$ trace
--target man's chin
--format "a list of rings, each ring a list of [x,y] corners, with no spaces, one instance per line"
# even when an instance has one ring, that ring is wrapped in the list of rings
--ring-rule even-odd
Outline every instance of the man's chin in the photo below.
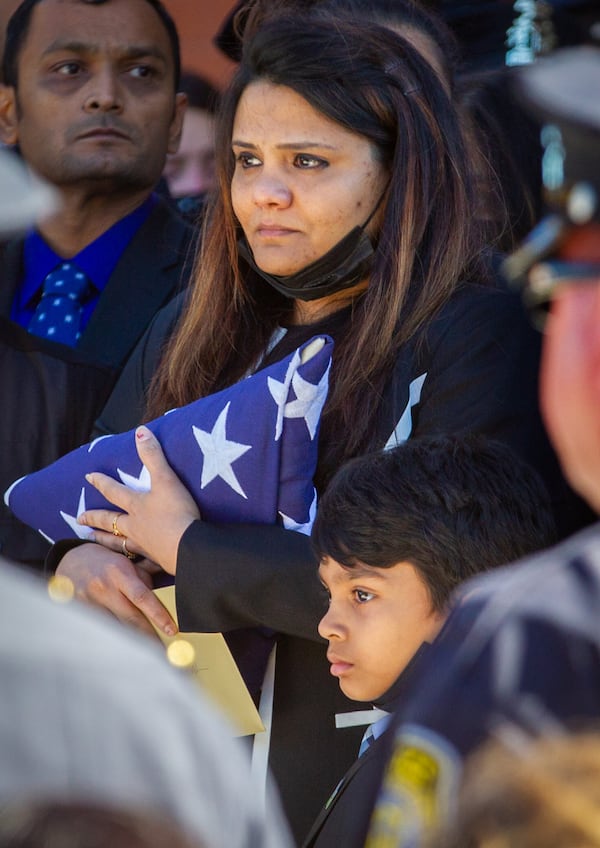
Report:
[[[86,168],[76,169],[65,175],[60,185],[66,188],[86,187],[106,191],[123,191],[134,192],[152,188],[158,181],[160,174],[151,179],[148,174],[138,171],[118,162],[105,162],[101,163],[97,162]]]

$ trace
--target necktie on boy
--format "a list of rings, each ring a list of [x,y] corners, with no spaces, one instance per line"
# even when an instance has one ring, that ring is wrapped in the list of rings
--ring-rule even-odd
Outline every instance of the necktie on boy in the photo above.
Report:
[[[391,715],[386,711],[378,709],[376,713],[380,716],[370,724],[363,735],[359,750],[358,756],[361,757],[385,731],[389,724]]]
[[[375,740],[373,729],[373,725],[369,725],[363,735],[360,746],[358,756],[361,757],[369,748],[373,744]]]
[[[81,318],[84,304],[90,293],[91,286],[88,277],[71,261],[65,261],[47,275],[44,282],[42,296],[28,327],[28,331],[32,334],[74,347],[80,336]]]

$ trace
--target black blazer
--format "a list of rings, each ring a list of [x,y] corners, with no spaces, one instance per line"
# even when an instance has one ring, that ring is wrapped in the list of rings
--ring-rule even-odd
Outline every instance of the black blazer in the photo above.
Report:
[[[169,203],[161,198],[125,250],[115,268],[82,335],[76,350],[92,361],[116,369],[121,368],[158,310],[186,285],[190,277],[194,229],[182,219]],[[23,241],[19,239],[0,244],[0,315],[10,319],[12,303],[23,272]]]
[[[161,199],[123,253],[76,348],[72,349],[48,340],[37,339],[9,320],[13,298],[22,276],[23,240],[12,240],[0,245],[0,387],[3,410],[0,419],[0,496],[14,480],[51,462],[88,439],[93,423],[127,359],[154,316],[188,282],[194,230],[182,220],[170,205]],[[18,521],[0,499],[0,553],[40,568],[49,546],[41,536]]]
[[[373,786],[378,784],[380,777],[380,765],[377,751],[387,746],[385,741],[388,731],[376,739],[362,756],[357,758],[337,786],[327,803],[322,809],[302,844],[302,848],[358,848],[364,844],[365,830],[371,811]]]

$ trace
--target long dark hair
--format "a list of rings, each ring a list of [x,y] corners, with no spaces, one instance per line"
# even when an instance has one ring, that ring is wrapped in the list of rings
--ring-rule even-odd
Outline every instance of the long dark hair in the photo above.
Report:
[[[469,170],[459,118],[434,70],[408,42],[391,31],[373,24],[319,19],[298,20],[281,16],[264,24],[245,45],[242,61],[223,102],[217,133],[217,164],[221,188],[208,211],[189,304],[152,386],[150,411],[153,415],[220,389],[240,379],[259,359],[278,323],[290,318],[291,304],[268,286],[239,261],[237,244],[240,228],[232,209],[230,187],[234,166],[231,141],[233,123],[240,96],[252,81],[260,79],[291,88],[325,116],[372,142],[389,174],[389,187],[384,202],[374,264],[366,292],[355,300],[346,333],[336,341],[330,394],[324,411],[320,465],[326,476],[348,457],[363,451],[368,445],[384,385],[399,346],[416,335],[478,265],[481,246],[472,212]]]

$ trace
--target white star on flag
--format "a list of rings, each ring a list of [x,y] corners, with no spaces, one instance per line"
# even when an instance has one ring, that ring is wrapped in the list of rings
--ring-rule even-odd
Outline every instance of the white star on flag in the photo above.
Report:
[[[128,474],[117,467],[117,472],[123,484],[127,486],[131,489],[137,492],[148,492],[151,488],[151,482],[150,473],[144,464],[138,477]]]
[[[329,367],[319,382],[315,385],[303,379],[297,371],[292,378],[292,385],[297,399],[286,404],[284,415],[288,418],[304,418],[312,440],[315,435],[328,391],[328,383]]]
[[[19,483],[25,479],[27,475],[24,475],[13,482],[9,488],[5,491],[4,496],[4,502],[6,506],[10,506],[10,496],[13,490]]]
[[[85,488],[82,487],[76,516],[69,515],[61,510],[60,515],[78,538],[83,539],[87,539],[94,534],[93,528],[78,524],[77,519],[82,513],[86,511],[85,494]]]
[[[286,403],[289,396],[289,391],[293,375],[301,361],[299,351],[297,350],[290,361],[283,381],[278,381],[272,377],[268,377],[267,384],[271,395],[277,405],[277,415],[275,437],[275,441],[279,440],[282,434]]]
[[[227,440],[226,433],[226,424],[227,416],[231,402],[228,402],[219,415],[210,433],[195,426],[192,427],[194,436],[204,457],[201,479],[201,489],[205,488],[214,478],[220,477],[235,491],[245,499],[247,498],[232,468],[232,464],[250,449],[252,445],[246,445]]]
[[[98,437],[90,443],[89,447],[88,448],[88,453],[90,453],[94,448],[94,447],[105,439],[109,438],[113,438],[112,437],[111,435],[105,435]]]
[[[315,489],[309,511],[309,521],[303,524],[297,522],[280,511],[279,514],[282,520],[284,528],[287,530],[293,530],[304,534],[305,535],[310,535],[316,515],[317,507],[317,494]]]

